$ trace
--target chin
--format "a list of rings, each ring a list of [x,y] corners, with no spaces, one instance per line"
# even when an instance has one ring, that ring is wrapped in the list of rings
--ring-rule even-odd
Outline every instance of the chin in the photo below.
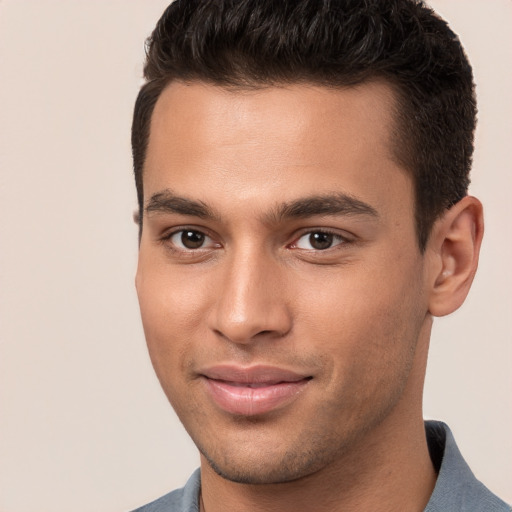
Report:
[[[312,448],[302,451],[296,449],[292,451],[286,451],[282,453],[270,453],[260,450],[256,453],[243,450],[223,452],[222,456],[212,455],[204,450],[200,450],[210,467],[220,476],[225,479],[236,483],[258,485],[278,484],[296,481],[315,473],[331,463],[334,455],[332,449],[325,450]]]
[[[219,476],[229,481],[242,484],[259,485],[280,484],[294,481],[306,476],[303,471],[298,471],[298,468],[276,467],[271,467],[267,464],[263,467],[255,468],[243,467],[240,465],[227,467],[223,465],[221,466],[215,462],[207,459],[210,466]]]

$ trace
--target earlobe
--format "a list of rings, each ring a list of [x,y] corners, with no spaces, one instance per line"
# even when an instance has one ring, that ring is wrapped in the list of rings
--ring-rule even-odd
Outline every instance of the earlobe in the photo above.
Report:
[[[430,252],[430,283],[429,312],[434,316],[443,316],[451,313],[460,307],[467,296],[477,269],[480,247],[483,235],[483,208],[479,200],[470,196],[466,196],[452,207],[434,224],[427,250]]]

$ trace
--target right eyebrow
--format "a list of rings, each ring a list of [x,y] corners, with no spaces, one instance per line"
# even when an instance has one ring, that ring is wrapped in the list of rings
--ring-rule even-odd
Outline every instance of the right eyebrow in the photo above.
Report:
[[[204,219],[219,219],[219,215],[203,202],[189,199],[181,196],[176,195],[169,189],[153,194],[146,204],[145,209],[146,214],[157,213],[163,213],[161,214],[171,213],[198,217]]]

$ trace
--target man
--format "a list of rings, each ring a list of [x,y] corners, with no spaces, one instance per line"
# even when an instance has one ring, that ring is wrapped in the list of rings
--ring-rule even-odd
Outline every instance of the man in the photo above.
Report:
[[[510,508],[476,480],[462,458],[447,425],[422,420],[422,391],[433,316],[449,315],[463,303],[475,274],[483,231],[482,205],[467,193],[476,110],[471,69],[460,44],[447,25],[423,4],[412,0],[294,0],[177,0],[164,13],[151,37],[145,71],[146,81],[136,102],[132,133],[134,164],[139,203],[140,251],[136,283],[149,353],[165,393],[201,453],[201,467],[184,487],[138,510],[147,511],[428,511],[447,510],[502,511]]]

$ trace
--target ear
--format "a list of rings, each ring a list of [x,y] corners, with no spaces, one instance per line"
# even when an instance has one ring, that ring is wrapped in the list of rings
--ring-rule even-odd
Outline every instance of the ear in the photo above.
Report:
[[[477,268],[480,248],[484,229],[482,205],[478,199],[470,196],[466,196],[452,207],[439,219],[434,224],[427,248],[429,255],[429,288],[430,292],[429,301],[429,312],[435,316],[443,316],[451,313],[459,308],[465,300],[471,286]]]

